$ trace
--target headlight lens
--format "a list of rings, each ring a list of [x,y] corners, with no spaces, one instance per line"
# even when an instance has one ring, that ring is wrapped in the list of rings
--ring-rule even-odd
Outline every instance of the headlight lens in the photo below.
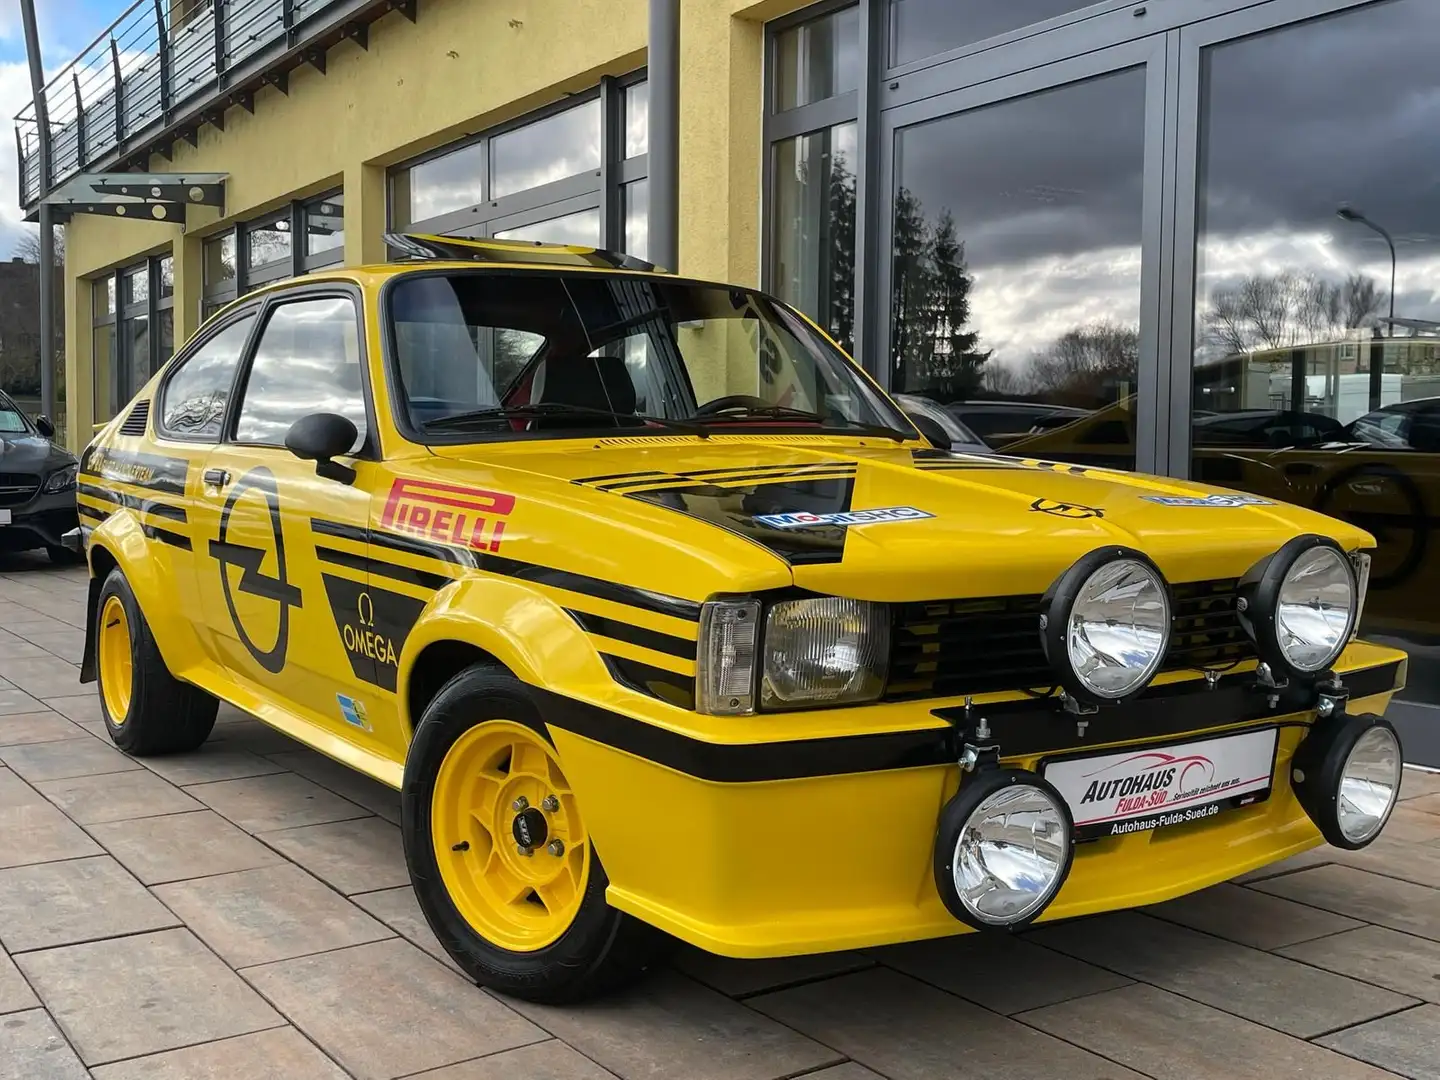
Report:
[[[754,677],[761,606],[756,600],[717,600],[706,602],[702,607],[699,623],[696,682],[696,707],[699,712],[717,715],[740,715],[754,712]]]
[[[1318,544],[1299,555],[1286,573],[1277,595],[1275,617],[1277,643],[1286,661],[1300,672],[1312,673],[1327,668],[1339,654],[1350,636],[1357,602],[1355,578],[1345,556],[1334,548]]]
[[[1016,784],[990,794],[975,809],[961,829],[951,865],[955,892],[963,909],[982,924],[1005,926],[1025,921],[1050,901],[1058,888],[1068,857],[1070,840],[1067,814],[1048,790],[1026,784]]]
[[[873,700],[882,692],[888,663],[890,635],[889,610],[882,604],[835,597],[818,597],[777,603],[771,607],[766,621],[764,673],[761,688],[761,705],[770,708],[846,703]]]
[[[1171,617],[1168,590],[1154,569],[1137,559],[1119,558],[1101,565],[1081,585],[1067,619],[1064,638],[1069,665],[1086,690],[1104,699],[1122,699],[1145,685],[1159,667],[1168,645]]]
[[[1365,842],[1373,838],[1385,824],[1398,792],[1402,765],[1398,742],[1390,728],[1377,725],[1366,730],[1355,743],[1343,766],[1336,807],[1339,827],[1347,839],[1355,843]]]
[[[43,487],[43,492],[49,494],[58,493],[75,489],[78,471],[78,465],[70,464],[48,476]]]

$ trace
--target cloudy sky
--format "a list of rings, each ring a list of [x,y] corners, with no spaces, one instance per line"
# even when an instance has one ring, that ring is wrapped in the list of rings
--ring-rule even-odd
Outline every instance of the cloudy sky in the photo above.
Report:
[[[13,117],[28,105],[32,97],[18,0],[0,0],[0,121],[6,129],[0,156],[0,258],[9,258],[15,242],[25,228],[18,205],[17,164],[12,133]],[[130,0],[36,0],[43,58],[48,72],[55,72],[83,49],[128,6]]]

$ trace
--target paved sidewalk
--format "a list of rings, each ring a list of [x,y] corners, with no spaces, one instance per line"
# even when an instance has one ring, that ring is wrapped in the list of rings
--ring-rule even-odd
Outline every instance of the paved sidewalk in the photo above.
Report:
[[[557,1010],[504,1000],[469,985],[443,958],[410,893],[401,852],[397,796],[228,708],[200,753],[139,762],[110,747],[92,688],[77,683],[84,613],[84,572],[12,556],[0,573],[0,1080],[291,1080],[424,1076],[433,1080],[773,1080],[804,1075],[829,1080],[953,1078],[1111,1080],[1143,1075],[1163,1080],[1406,1077],[1440,1079],[1440,775],[1408,771],[1401,805],[1382,840],[1358,855],[1327,848],[1166,906],[1047,927],[1010,939],[968,937],[863,953],[743,964],[688,952],[631,994],[583,1007]]]

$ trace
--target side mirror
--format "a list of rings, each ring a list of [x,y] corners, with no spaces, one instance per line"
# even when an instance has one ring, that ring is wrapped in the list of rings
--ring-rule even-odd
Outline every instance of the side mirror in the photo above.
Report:
[[[292,425],[285,438],[285,447],[299,459],[316,461],[317,475],[346,484],[353,483],[357,473],[352,469],[336,462],[334,458],[349,454],[358,437],[357,427],[350,419],[335,413],[316,413],[301,418]]]
[[[48,439],[52,439],[55,434],[55,429],[51,420],[46,415],[40,415],[35,418],[34,422],[37,429],[42,436]]]
[[[948,450],[952,448],[952,440],[937,421],[930,417],[920,413],[906,412],[907,417],[927,440],[937,449]]]

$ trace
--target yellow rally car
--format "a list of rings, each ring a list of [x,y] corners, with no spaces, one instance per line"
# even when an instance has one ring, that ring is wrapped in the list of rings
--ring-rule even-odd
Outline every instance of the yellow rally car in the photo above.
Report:
[[[222,699],[402,793],[405,853],[420,904],[443,946],[479,983],[535,1000],[575,1000],[640,972],[671,937],[733,957],[765,957],[878,945],[1154,903],[1231,877],[1323,842],[1360,848],[1381,832],[1397,796],[1402,748],[1382,712],[1405,676],[1405,655],[1353,639],[1374,540],[1359,528],[1275,501],[1172,480],[1022,458],[960,454],[930,443],[829,339],[787,306],[746,288],[690,281],[600,251],[392,235],[408,261],[282,282],[217,314],[83,453],[78,495],[92,578],[84,677],[95,678],[111,738],[133,755],[193,750],[206,739]]]

